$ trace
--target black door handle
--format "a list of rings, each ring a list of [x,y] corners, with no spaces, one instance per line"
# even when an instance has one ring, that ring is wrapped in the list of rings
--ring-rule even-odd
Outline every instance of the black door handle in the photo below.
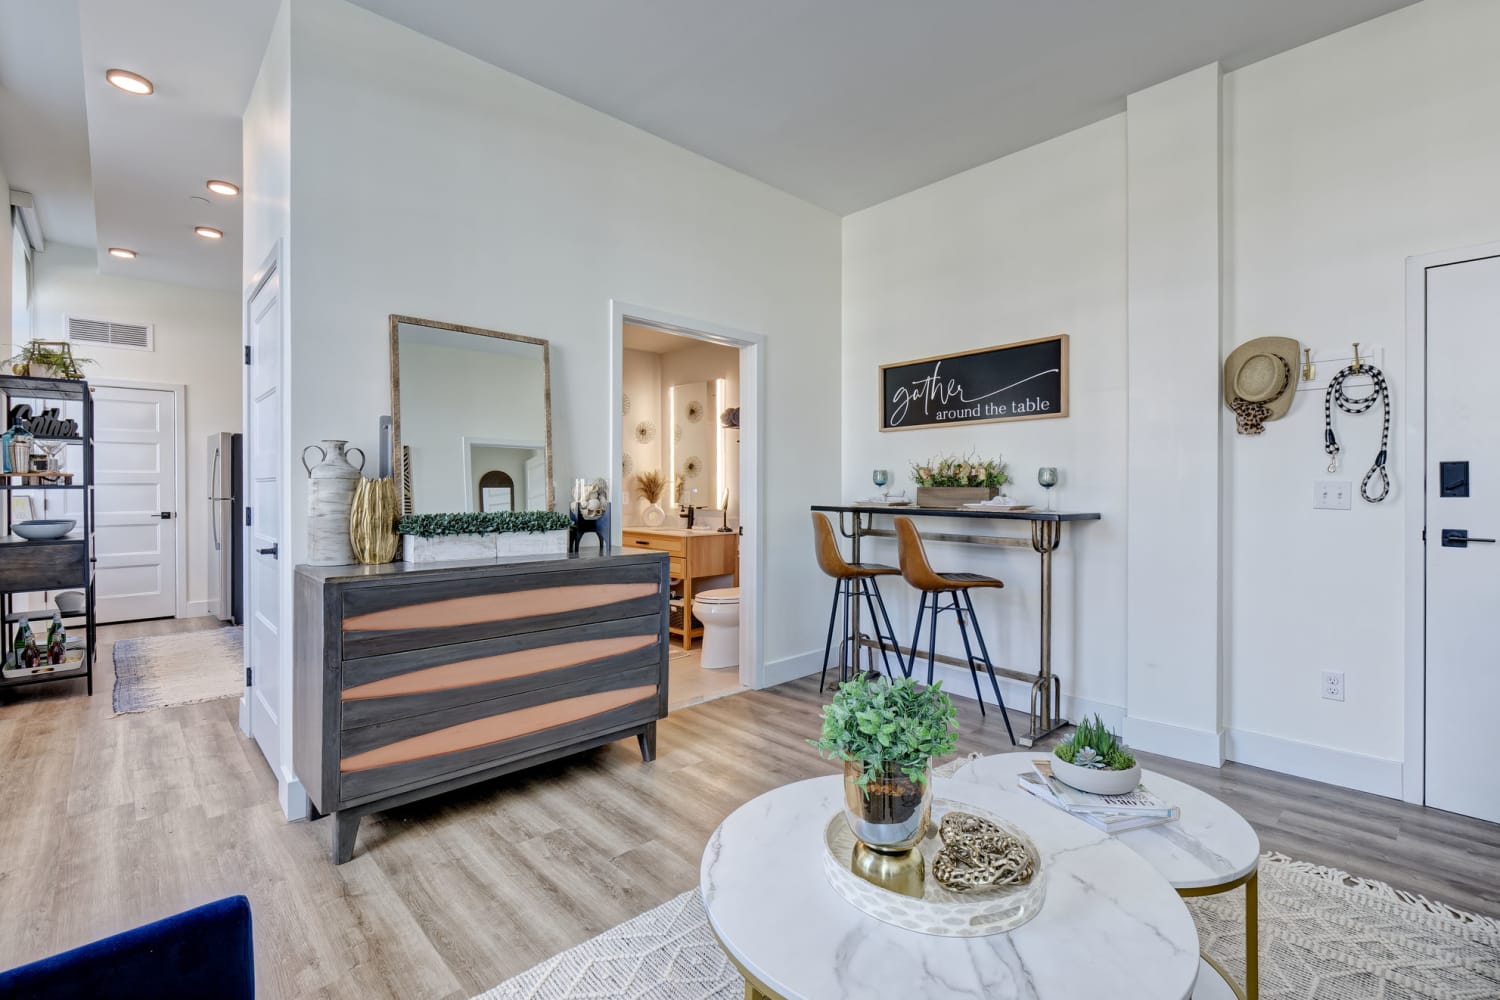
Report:
[[[1485,538],[1469,536],[1466,529],[1441,529],[1441,546],[1446,547],[1458,547],[1465,548],[1471,543],[1496,543],[1496,538]]]
[[[163,511],[159,513],[159,518],[163,520],[167,520],[172,519],[173,513],[169,511]]]
[[[274,544],[265,548],[259,548],[256,550],[257,554],[268,555],[274,558],[278,557],[279,544]]]

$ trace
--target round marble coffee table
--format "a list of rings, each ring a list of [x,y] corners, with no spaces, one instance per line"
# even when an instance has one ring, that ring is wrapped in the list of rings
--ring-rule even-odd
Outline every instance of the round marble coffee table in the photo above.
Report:
[[[934,795],[970,803],[1008,819],[1030,835],[1048,869],[1047,896],[1038,916],[1012,931],[985,937],[955,938],[921,934],[880,922],[850,905],[832,889],[823,870],[822,830],[842,805],[842,777],[830,776],[787,785],[758,797],[732,813],[711,836],[701,866],[701,892],[711,927],[725,951],[747,980],[746,997],[785,1000],[960,998],[1074,998],[1096,994],[1116,1000],[1180,1000],[1190,995],[1198,970],[1198,936],[1186,907],[1164,878],[1138,854],[1101,832],[1045,804],[982,785],[934,778]]]
[[[1246,820],[1224,803],[1191,785],[1151,770],[1142,770],[1142,783],[1158,796],[1181,808],[1178,821],[1117,834],[1114,838],[1146,860],[1184,897],[1215,894],[1246,886],[1246,995],[1253,1000],[1258,997],[1258,913],[1257,880],[1260,846],[1258,836]],[[1031,761],[1038,754],[1022,752],[978,758],[960,767],[953,776],[956,782],[978,785],[1013,798],[1036,800],[1017,786],[1019,775],[1032,772]],[[1225,970],[1205,954],[1204,958],[1228,982]]]

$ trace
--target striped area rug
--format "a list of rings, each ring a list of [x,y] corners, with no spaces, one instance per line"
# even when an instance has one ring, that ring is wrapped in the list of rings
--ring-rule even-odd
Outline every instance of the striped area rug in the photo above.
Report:
[[[115,677],[112,705],[117,714],[135,713],[173,706],[197,703],[240,696],[244,689],[243,630],[240,626],[116,640],[113,647]]]

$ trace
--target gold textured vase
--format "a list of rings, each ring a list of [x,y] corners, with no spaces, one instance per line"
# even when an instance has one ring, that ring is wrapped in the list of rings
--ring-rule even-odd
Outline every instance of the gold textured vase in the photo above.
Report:
[[[392,478],[384,477],[376,479],[364,478],[357,484],[350,515],[350,539],[355,558],[361,564],[375,564],[392,562],[399,548],[399,537],[395,530],[398,513],[396,493]]]

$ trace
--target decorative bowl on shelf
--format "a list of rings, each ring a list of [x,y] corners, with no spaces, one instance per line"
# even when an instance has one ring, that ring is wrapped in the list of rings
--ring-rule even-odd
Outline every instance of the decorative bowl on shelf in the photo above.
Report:
[[[82,591],[64,591],[55,595],[54,602],[58,610],[67,615],[85,613],[87,601],[86,594]]]
[[[12,531],[24,539],[35,541],[58,539],[72,531],[76,525],[76,521],[71,519],[39,519],[19,522],[12,526]]]
[[[1123,795],[1134,791],[1140,783],[1141,769],[1139,764],[1126,770],[1115,770],[1086,768],[1064,761],[1054,754],[1051,759],[1052,775],[1071,787],[1087,793],[1102,795]]]

